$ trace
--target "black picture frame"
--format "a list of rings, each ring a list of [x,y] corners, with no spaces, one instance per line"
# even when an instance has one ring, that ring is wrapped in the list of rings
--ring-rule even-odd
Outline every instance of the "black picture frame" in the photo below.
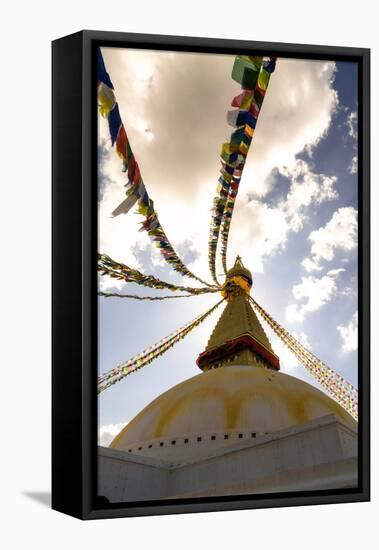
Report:
[[[89,519],[228,510],[368,501],[370,497],[370,49],[262,42],[107,32],[85,30],[52,42],[52,116],[53,243],[52,378],[52,508],[81,519]],[[358,184],[359,188],[358,211],[359,232],[358,259],[359,395],[359,484],[357,489],[220,497],[127,503],[113,505],[97,496],[96,486],[97,454],[97,308],[96,304],[97,190],[97,140],[95,68],[95,50],[100,45],[134,48],[234,54],[249,53],[301,58],[357,62],[359,90],[358,115]]]

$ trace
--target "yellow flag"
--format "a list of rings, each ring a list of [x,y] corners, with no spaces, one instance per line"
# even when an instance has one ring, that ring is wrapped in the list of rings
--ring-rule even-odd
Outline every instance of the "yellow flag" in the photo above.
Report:
[[[116,102],[115,96],[113,90],[107,86],[102,82],[98,87],[98,95],[99,109],[100,113],[103,117],[107,117],[114,106]]]

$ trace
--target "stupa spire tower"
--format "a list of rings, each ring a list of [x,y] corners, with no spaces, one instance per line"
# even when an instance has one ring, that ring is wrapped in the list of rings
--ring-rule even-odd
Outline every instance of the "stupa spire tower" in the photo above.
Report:
[[[279,370],[279,359],[273,351],[270,342],[251,305],[249,299],[253,281],[251,272],[243,265],[241,257],[237,256],[233,267],[227,272],[225,283],[222,289],[222,295],[227,299],[227,304],[210,337],[205,351],[198,356],[197,365],[204,371],[225,366],[240,365],[248,365]]]

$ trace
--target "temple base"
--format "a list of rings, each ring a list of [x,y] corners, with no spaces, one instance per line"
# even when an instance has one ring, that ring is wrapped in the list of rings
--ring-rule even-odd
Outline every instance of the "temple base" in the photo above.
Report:
[[[203,433],[201,443],[194,443],[197,447],[196,452],[183,455],[183,449],[188,453],[188,445],[176,445],[165,449],[166,455],[160,456],[135,454],[117,450],[99,447],[98,491],[100,495],[104,496],[111,502],[119,502],[209,496],[217,496],[347,488],[357,487],[358,479],[357,450],[357,433],[333,415],[327,416],[269,434],[247,439],[232,438],[225,441],[222,447]]]

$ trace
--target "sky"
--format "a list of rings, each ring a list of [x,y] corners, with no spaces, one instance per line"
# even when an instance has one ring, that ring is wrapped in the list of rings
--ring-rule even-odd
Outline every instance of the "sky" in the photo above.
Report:
[[[316,355],[357,387],[357,66],[353,63],[279,58],[268,88],[241,181],[230,231],[227,262],[231,268],[237,253],[253,274],[252,296],[276,319]],[[212,203],[219,175],[221,145],[228,140],[232,130],[225,119],[232,100],[240,91],[240,85],[230,79],[234,56],[109,48],[102,48],[105,65],[113,83],[122,119],[145,184],[166,233],[178,254],[190,270],[202,278],[211,281],[208,269],[208,234]],[[175,300],[147,302],[99,297],[99,373],[105,372],[140,352],[205,311],[216,302],[217,296],[205,295]],[[173,271],[150,241],[146,232],[139,232],[141,217],[134,211],[112,218],[111,213],[125,198],[125,179],[120,160],[111,146],[106,121],[99,116],[98,149],[98,214],[99,224],[98,249],[115,259],[168,282],[197,287],[196,282]],[[99,397],[99,442],[107,446],[120,429],[153,399],[176,384],[201,372],[194,361],[204,349],[214,326],[222,312],[221,307],[182,341],[156,361],[106,390]],[[263,322],[262,323],[281,362],[281,371],[320,387]],[[100,276],[99,289],[145,295],[170,294],[131,284],[124,284]],[[222,268],[219,262],[216,271],[222,281]]]

